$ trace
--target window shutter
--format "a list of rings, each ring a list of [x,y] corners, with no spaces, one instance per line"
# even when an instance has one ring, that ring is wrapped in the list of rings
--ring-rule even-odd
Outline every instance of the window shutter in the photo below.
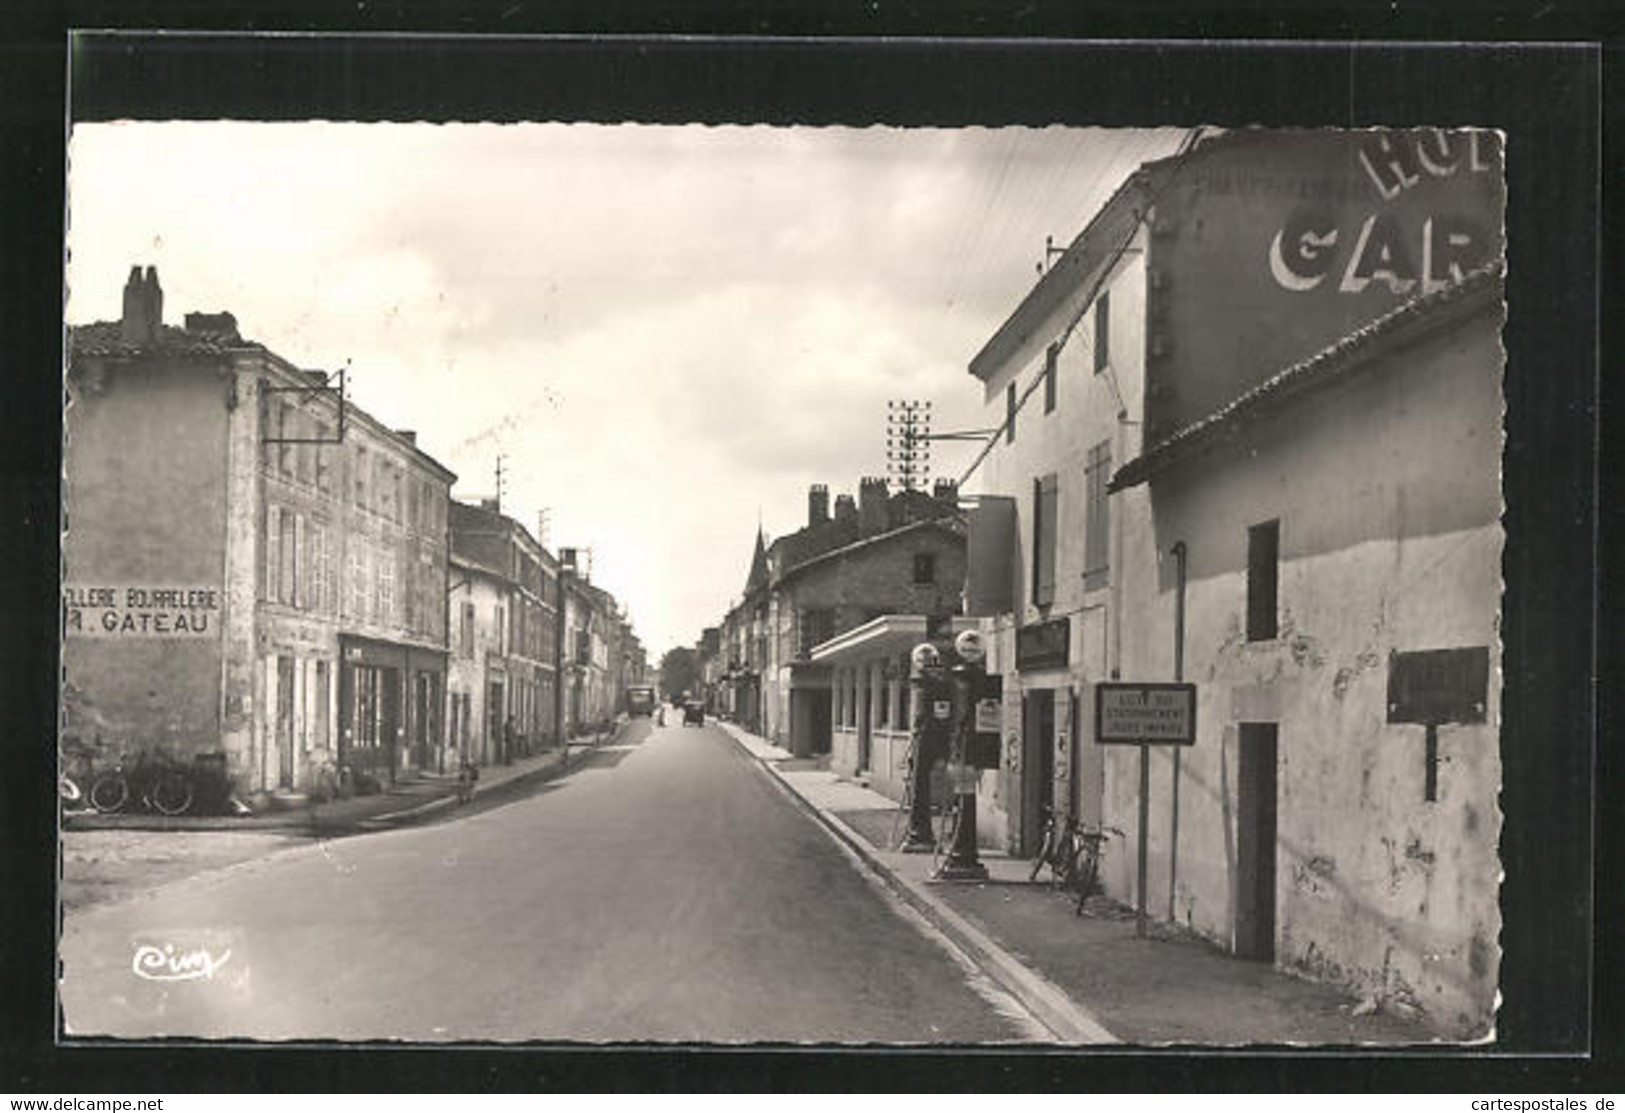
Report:
[[[268,503],[266,509],[266,536],[265,575],[262,593],[262,599],[276,600],[280,581],[279,560],[281,549],[280,509]]]
[[[303,608],[308,605],[309,590],[306,581],[309,575],[309,562],[305,547],[308,542],[305,518],[303,514],[295,514],[294,521],[292,588],[289,601],[295,606]]]

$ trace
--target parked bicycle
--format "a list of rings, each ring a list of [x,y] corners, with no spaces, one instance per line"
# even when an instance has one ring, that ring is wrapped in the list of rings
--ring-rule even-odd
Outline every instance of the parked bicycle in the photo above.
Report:
[[[181,815],[192,806],[195,790],[187,769],[160,750],[138,752],[132,761],[121,754],[112,766],[95,777],[88,794],[89,801],[97,811],[108,814],[121,812],[134,800],[143,806],[166,816]]]
[[[313,773],[310,798],[313,803],[326,803],[334,800],[349,799],[355,794],[354,779],[348,764],[336,764],[328,758],[317,765]]]
[[[59,800],[67,810],[81,810],[89,807],[89,789],[96,776],[96,758],[101,750],[100,741],[87,745],[76,736],[67,736],[59,744],[59,769],[58,782]]]
[[[1113,835],[1122,837],[1122,831],[1105,825],[1093,826],[1075,823],[1071,833],[1073,865],[1069,882],[1077,895],[1075,914],[1082,917],[1088,897],[1104,891],[1100,881],[1101,860],[1105,845]]]
[[[1029,880],[1036,882],[1042,870],[1048,865],[1051,872],[1051,882],[1064,888],[1069,887],[1072,873],[1077,864],[1074,849],[1074,837],[1077,827],[1077,819],[1069,815],[1063,818],[1054,808],[1046,806],[1044,810],[1044,824],[1040,850],[1030,871]]]

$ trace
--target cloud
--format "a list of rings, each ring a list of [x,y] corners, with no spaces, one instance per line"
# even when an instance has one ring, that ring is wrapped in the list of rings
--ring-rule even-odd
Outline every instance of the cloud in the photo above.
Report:
[[[592,545],[598,581],[624,598],[653,651],[693,640],[742,588],[758,517],[771,535],[800,526],[809,482],[851,491],[861,475],[883,473],[886,399],[930,398],[939,431],[981,422],[981,393],[966,364],[1032,285],[1047,235],[1066,244],[1134,164],[1171,151],[1179,133],[1088,130],[174,123],[76,126],[70,150],[70,321],[114,317],[130,264],[159,266],[171,321],[189,309],[232,309],[246,334],[302,365],[332,369],[349,360],[356,401],[390,425],[417,429],[422,445],[459,473],[458,494],[491,493],[497,453],[504,455],[505,504],[528,524],[547,506],[553,543]],[[939,475],[967,464],[975,446],[938,446]]]

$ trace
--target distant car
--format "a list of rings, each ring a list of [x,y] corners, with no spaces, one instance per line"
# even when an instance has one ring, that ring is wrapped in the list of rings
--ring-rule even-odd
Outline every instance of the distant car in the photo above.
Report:
[[[691,701],[685,705],[683,722],[685,726],[690,724],[703,725],[704,719],[704,705],[697,701]]]
[[[657,702],[653,687],[641,686],[634,686],[627,690],[628,713],[633,716],[648,716],[652,714]]]

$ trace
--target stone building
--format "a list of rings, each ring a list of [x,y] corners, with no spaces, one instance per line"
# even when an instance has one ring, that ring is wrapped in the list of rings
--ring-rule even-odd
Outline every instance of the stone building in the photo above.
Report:
[[[911,489],[888,495],[885,480],[871,477],[860,482],[856,518],[834,519],[827,514],[827,491],[819,485],[810,489],[808,526],[775,540],[768,550],[770,596],[766,699],[767,736],[801,756],[831,752],[835,739],[836,692],[850,690],[857,677],[839,675],[828,665],[813,658],[814,647],[882,615],[900,614],[944,617],[959,613],[965,573],[965,536],[953,485],[940,483],[934,495]]]
[[[438,763],[444,711],[447,498],[454,475],[418,448],[413,433],[388,429],[340,395],[333,376],[301,369],[241,335],[231,314],[187,314],[185,329],[164,325],[162,292],[155,269],[132,269],[120,321],[71,328],[67,374],[63,559],[63,734],[131,750],[165,750],[178,757],[222,751],[239,792],[304,789],[324,762],[345,763],[382,781]]]
[[[1119,829],[1102,874],[1109,894],[1201,932],[1237,953],[1341,984],[1392,1008],[1420,1011],[1443,1032],[1475,1036],[1491,1023],[1496,980],[1499,687],[1498,661],[1502,195],[1499,148],[1490,132],[1233,132],[1141,169],[1113,197],[971,364],[993,419],[1006,425],[976,480],[982,499],[971,524],[970,606],[990,635],[990,659],[1005,681],[1005,765],[983,777],[982,797],[1016,852],[1033,852],[1037,807],[1054,800]],[[1196,684],[1194,745],[1098,746],[1091,713],[1097,683],[1108,680]],[[1136,892],[1142,782],[1147,785],[1147,887]]]
[[[551,746],[554,740],[558,575],[557,562],[519,522],[501,513],[493,501],[476,504],[451,503],[451,540],[454,569],[450,608],[456,627],[452,651],[455,686],[448,715],[448,734],[455,722],[458,737],[474,743],[468,751],[486,762],[503,760]],[[515,753],[502,753],[503,728],[512,719]],[[469,732],[459,725],[466,719]]]

